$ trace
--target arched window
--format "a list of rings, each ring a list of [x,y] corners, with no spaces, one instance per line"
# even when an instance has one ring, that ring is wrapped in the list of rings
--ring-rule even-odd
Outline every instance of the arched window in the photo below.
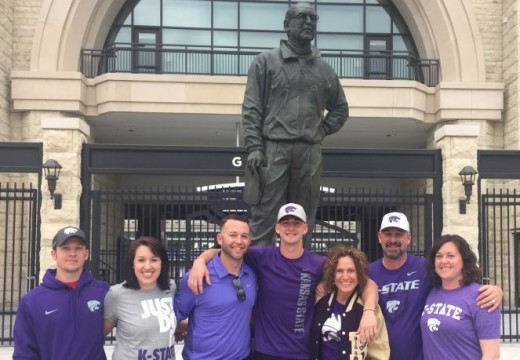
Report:
[[[283,21],[287,7],[297,1],[277,0],[129,0],[117,17],[107,38],[104,49],[112,55],[107,67],[109,71],[153,72],[170,73],[245,75],[253,58],[261,50],[275,47],[286,35],[283,29]],[[417,68],[418,58],[416,48],[407,27],[399,13],[389,0],[315,0],[309,2],[316,8],[319,18],[314,44],[322,51],[323,58],[333,66],[340,77],[390,79],[394,78],[417,79]]]

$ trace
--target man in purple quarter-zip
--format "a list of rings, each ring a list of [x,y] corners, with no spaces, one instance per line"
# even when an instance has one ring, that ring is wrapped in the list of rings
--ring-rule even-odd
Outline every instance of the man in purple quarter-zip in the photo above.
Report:
[[[407,217],[403,213],[394,212],[384,215],[378,236],[383,252],[384,257],[369,264],[369,275],[378,285],[380,306],[383,312],[388,332],[391,352],[390,360],[419,360],[423,359],[422,343],[420,321],[427,296],[432,286],[431,281],[426,269],[426,260],[422,257],[408,254],[408,247],[412,237]],[[495,286],[485,285],[480,288],[480,294],[476,300],[479,306],[489,308],[489,311],[494,311],[502,301],[502,290]]]
[[[308,3],[298,3],[291,6],[286,13],[283,25],[289,39],[281,41],[278,48],[263,52],[256,57],[249,70],[243,105],[243,123],[245,138],[245,147],[247,151],[245,188],[244,199],[251,207],[250,225],[253,236],[252,245],[275,245],[276,235],[273,227],[278,209],[285,203],[296,203],[301,205],[307,214],[309,231],[304,238],[304,248],[310,249],[311,241],[310,237],[314,224],[320,193],[320,181],[322,169],[321,144],[325,137],[340,130],[348,118],[348,104],[341,84],[335,71],[321,58],[320,51],[311,45],[316,33],[318,17],[314,7]]]
[[[80,229],[70,226],[59,230],[53,239],[51,255],[56,263],[56,269],[47,269],[42,283],[22,297],[16,316],[14,328],[14,348],[13,359],[59,360],[64,359],[98,360],[105,359],[103,327],[103,308],[104,298],[109,288],[109,284],[95,279],[90,272],[82,268],[89,255],[89,246],[85,233]]]

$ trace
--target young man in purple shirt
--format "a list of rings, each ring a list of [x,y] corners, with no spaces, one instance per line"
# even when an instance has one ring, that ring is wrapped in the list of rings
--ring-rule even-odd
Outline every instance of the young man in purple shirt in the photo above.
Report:
[[[205,286],[203,294],[196,296],[187,285],[190,272],[186,273],[180,283],[175,299],[175,308],[176,317],[180,320],[188,318],[188,334],[184,341],[183,360],[193,360],[246,359],[250,354],[251,349],[250,322],[252,310],[255,303],[257,289],[256,276],[252,269],[243,262],[243,258],[250,245],[251,237],[249,226],[245,219],[235,216],[228,216],[222,222],[220,231],[216,237],[221,249],[219,256],[215,256],[207,265],[212,286]]]
[[[278,213],[275,231],[280,238],[280,247],[251,247],[245,257],[246,262],[256,271],[258,279],[258,295],[255,313],[255,330],[256,352],[253,358],[257,360],[283,360],[288,359],[307,360],[310,355],[310,330],[313,316],[317,283],[321,280],[325,258],[305,249],[303,245],[303,238],[308,230],[306,214],[303,208],[297,204],[290,203],[281,207]],[[197,293],[202,292],[203,274],[209,285],[205,263],[216,254],[217,250],[213,249],[203,253],[194,263],[189,282],[190,288]],[[371,280],[363,295],[365,302],[365,309],[370,309],[363,314],[374,317],[373,327],[368,331],[375,333],[375,322],[376,286]]]
[[[17,313],[14,328],[14,348],[13,359],[39,359],[43,360],[68,359],[89,359],[96,360],[107,359],[104,352],[103,317],[103,308],[104,298],[109,288],[109,284],[95,279],[90,272],[82,268],[89,255],[88,243],[85,233],[80,229],[73,227],[65,227],[57,232],[52,242],[52,249],[51,254],[56,263],[56,269],[48,269],[45,274],[42,283],[22,297]]]
[[[379,290],[379,302],[384,315],[389,337],[391,352],[390,360],[423,360],[422,342],[420,324],[421,315],[429,292],[432,286],[430,277],[427,273],[425,258],[407,253],[412,236],[410,232],[410,226],[406,215],[398,212],[394,212],[384,215],[378,236],[383,252],[384,257],[369,264],[369,276],[377,283]],[[479,306],[487,307],[491,311],[495,310],[501,302],[502,292],[499,287],[486,285],[479,288],[480,294],[476,300]]]

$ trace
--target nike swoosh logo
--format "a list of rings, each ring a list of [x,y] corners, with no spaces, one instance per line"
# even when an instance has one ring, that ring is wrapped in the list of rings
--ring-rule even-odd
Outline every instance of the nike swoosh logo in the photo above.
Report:
[[[418,271],[414,271],[412,272],[407,272],[407,276],[411,276],[413,274],[417,272]]]
[[[45,311],[45,315],[48,315],[59,310],[60,309],[53,309],[55,310]]]

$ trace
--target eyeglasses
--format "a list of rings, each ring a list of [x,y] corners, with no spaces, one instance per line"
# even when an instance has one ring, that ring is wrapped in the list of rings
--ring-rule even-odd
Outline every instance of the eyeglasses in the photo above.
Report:
[[[234,286],[236,290],[237,298],[241,301],[245,301],[246,299],[246,294],[241,282],[240,278],[237,276],[232,280],[233,286]]]
[[[317,22],[319,18],[320,17],[316,14],[312,14],[300,13],[296,15],[292,18],[305,22],[308,17],[310,21],[313,22]]]

